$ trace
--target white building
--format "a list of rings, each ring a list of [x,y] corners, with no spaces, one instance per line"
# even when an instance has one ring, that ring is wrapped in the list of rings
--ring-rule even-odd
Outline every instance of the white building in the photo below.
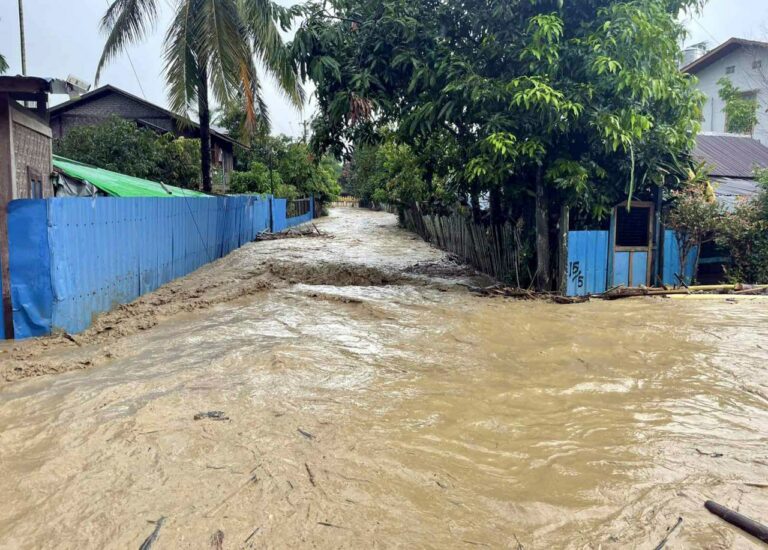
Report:
[[[726,117],[723,111],[724,105],[718,94],[720,86],[716,83],[725,76],[748,97],[754,97],[758,104],[758,123],[750,135],[768,147],[768,43],[735,38],[731,39],[687,64],[682,70],[697,77],[699,81],[698,87],[707,97],[703,110],[702,132],[722,133],[726,131]]]

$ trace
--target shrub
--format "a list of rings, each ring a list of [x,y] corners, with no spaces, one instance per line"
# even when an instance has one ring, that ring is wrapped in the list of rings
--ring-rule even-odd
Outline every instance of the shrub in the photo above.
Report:
[[[680,260],[679,271],[681,275],[685,274],[685,266],[690,255],[696,248],[696,259],[694,265],[694,274],[698,261],[698,255],[701,249],[701,245],[714,239],[721,222],[723,214],[722,207],[697,182],[671,194],[672,205],[667,213],[665,225],[677,233]]]
[[[751,283],[768,283],[768,190],[764,190],[757,198],[739,203],[734,210],[724,217],[717,240],[718,244],[727,248],[730,252],[732,262],[727,274],[733,281]],[[758,174],[758,178],[768,186],[768,170]]]

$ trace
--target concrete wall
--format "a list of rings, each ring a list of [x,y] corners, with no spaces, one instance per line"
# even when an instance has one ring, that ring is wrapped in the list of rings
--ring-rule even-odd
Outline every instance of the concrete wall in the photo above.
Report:
[[[758,104],[758,124],[753,134],[754,138],[768,146],[768,77],[768,48],[746,48],[742,47],[725,57],[713,63],[696,74],[699,81],[698,88],[708,97],[703,109],[703,115],[702,132],[725,132],[725,116],[723,112],[724,102],[719,98],[717,81],[723,77],[728,77],[736,87],[745,92],[752,91],[756,92]],[[728,75],[726,71],[729,66],[735,67],[734,73]],[[753,63],[757,61],[763,65],[753,69]]]

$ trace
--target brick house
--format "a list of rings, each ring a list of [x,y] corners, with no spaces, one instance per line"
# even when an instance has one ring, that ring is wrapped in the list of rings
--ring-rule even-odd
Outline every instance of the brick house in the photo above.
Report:
[[[184,117],[110,85],[105,85],[74,99],[53,107],[49,111],[50,123],[54,139],[63,137],[74,127],[97,124],[114,115],[135,122],[138,126],[148,128],[160,133],[171,133],[178,137],[199,138],[199,125]],[[214,187],[224,191],[228,186],[234,166],[233,152],[237,142],[225,134],[211,129],[211,142],[212,166],[222,171],[224,180],[220,182],[214,181]]]

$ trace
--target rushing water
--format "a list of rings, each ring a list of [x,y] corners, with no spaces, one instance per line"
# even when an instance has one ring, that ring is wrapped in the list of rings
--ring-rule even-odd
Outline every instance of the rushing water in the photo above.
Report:
[[[566,306],[475,297],[458,284],[464,276],[447,266],[441,253],[395,227],[393,215],[341,208],[318,224],[334,238],[309,238],[253,243],[205,273],[227,285],[230,265],[254,269],[268,262],[290,283],[169,318],[152,328],[123,338],[114,359],[96,368],[15,382],[0,389],[0,548],[137,548],[164,516],[154,548],[216,548],[223,533],[223,548],[463,548],[653,548],[680,516],[684,523],[672,536],[667,548],[748,548],[758,544],[706,512],[702,503],[710,498],[768,523],[768,304],[763,302],[632,300]],[[223,411],[229,420],[192,419],[203,411]]]

